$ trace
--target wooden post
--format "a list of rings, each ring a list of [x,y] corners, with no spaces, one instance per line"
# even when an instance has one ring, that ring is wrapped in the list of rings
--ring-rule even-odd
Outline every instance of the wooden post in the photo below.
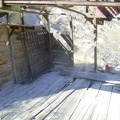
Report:
[[[18,82],[17,81],[17,76],[16,69],[14,56],[13,45],[12,39],[10,37],[10,26],[7,26],[8,39],[10,52],[11,62],[13,74],[14,79],[14,83]],[[8,18],[6,18],[7,20],[8,25],[9,23],[9,15],[8,13],[6,17]]]
[[[94,72],[97,72],[97,20],[98,19],[94,18],[94,28],[95,28],[94,32],[95,36],[94,41]]]
[[[73,56],[73,48],[74,50],[73,43],[74,45],[73,40],[73,19],[71,15],[70,17],[70,33],[71,45],[71,53]],[[71,66],[74,66],[74,60],[72,55],[73,65]]]
[[[3,0],[0,0],[0,8],[4,7],[3,6]]]
[[[70,36],[72,45],[71,46],[73,52],[73,22],[72,24],[73,19],[71,15],[70,17]]]
[[[27,49],[27,45],[26,41],[22,35],[22,37],[23,41],[22,39],[25,49],[25,57],[28,71],[29,77],[29,82],[32,82],[33,80],[33,75],[31,69],[29,58],[29,57]],[[22,25],[24,25],[24,21],[23,12],[21,14],[21,19]],[[23,33],[25,30],[24,26],[22,29]]]

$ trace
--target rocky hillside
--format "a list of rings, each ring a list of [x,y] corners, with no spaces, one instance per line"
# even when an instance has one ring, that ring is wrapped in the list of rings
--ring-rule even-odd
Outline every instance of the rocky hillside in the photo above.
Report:
[[[82,15],[72,12],[69,11],[56,8],[51,9],[51,13],[57,14],[61,13],[68,14],[68,16],[64,15],[58,15],[50,16],[51,30],[52,33],[57,32],[58,32],[61,34],[70,34],[70,28],[69,24],[70,18],[70,14],[73,18],[73,22],[74,46],[74,66],[79,69],[84,70],[92,71],[94,67],[94,40],[95,36],[94,31],[95,29],[92,23],[86,23],[86,20],[83,15]],[[97,44],[98,52],[97,50],[98,62],[98,67],[102,67],[108,64],[113,64],[111,65],[119,66],[120,64],[120,37],[119,33],[120,27],[120,22],[117,18],[110,20],[104,20],[104,24],[102,25],[97,25],[98,28],[97,33]],[[74,9],[80,12],[82,12],[84,11],[84,7],[74,7]]]

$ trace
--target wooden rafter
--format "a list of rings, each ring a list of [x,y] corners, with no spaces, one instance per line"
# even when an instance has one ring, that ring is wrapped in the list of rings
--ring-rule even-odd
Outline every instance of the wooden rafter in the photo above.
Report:
[[[66,5],[81,6],[103,6],[116,7],[120,6],[120,2],[101,2],[93,1],[95,2],[91,1],[92,2],[88,1],[83,2],[85,1],[31,1],[33,0],[29,1],[14,1],[4,0],[4,4],[7,5],[19,5],[24,6],[29,5],[27,6],[31,5],[29,6],[34,5],[55,5],[53,6],[62,5]]]
[[[66,7],[58,6],[58,8],[64,9],[69,11],[77,13],[82,15],[87,18],[88,18],[86,13],[80,12],[76,10],[72,9]]]

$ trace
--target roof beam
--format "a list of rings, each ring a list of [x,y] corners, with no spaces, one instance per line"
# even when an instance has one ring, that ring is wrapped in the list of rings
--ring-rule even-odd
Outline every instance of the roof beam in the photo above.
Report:
[[[120,2],[102,2],[90,1],[92,2],[88,1],[84,2],[85,1],[31,1],[33,0],[29,1],[13,1],[9,0],[11,1],[7,0],[4,0],[4,4],[7,5],[17,5],[24,6],[28,5],[26,6],[37,5],[55,5],[53,6],[62,5],[66,5],[81,6],[105,6],[112,7],[116,7],[120,6]]]

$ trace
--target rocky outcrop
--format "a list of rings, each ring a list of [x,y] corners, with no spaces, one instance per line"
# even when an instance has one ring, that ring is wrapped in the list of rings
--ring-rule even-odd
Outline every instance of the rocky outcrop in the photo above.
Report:
[[[93,71],[94,65],[94,40],[95,36],[94,31],[95,30],[94,25],[89,22],[86,22],[86,20],[84,16],[79,14],[64,10],[56,8],[53,8],[51,12],[56,14],[63,13],[69,15],[71,15],[73,18],[73,23],[74,45],[74,67],[75,67],[84,71],[84,70]],[[118,19],[114,18],[115,19],[108,19],[104,20],[103,25],[102,24],[97,25],[98,30],[97,31],[97,47],[98,67],[102,67],[110,63],[115,66],[119,66],[120,62],[120,38],[119,34],[120,26],[120,22]],[[69,16],[61,15],[54,15],[50,17],[51,28],[51,32],[57,32],[70,35],[70,28],[69,24],[70,18]],[[72,8],[75,9],[78,11],[82,12],[84,11],[84,7],[76,7]],[[55,22],[55,20],[59,21],[60,22]]]

